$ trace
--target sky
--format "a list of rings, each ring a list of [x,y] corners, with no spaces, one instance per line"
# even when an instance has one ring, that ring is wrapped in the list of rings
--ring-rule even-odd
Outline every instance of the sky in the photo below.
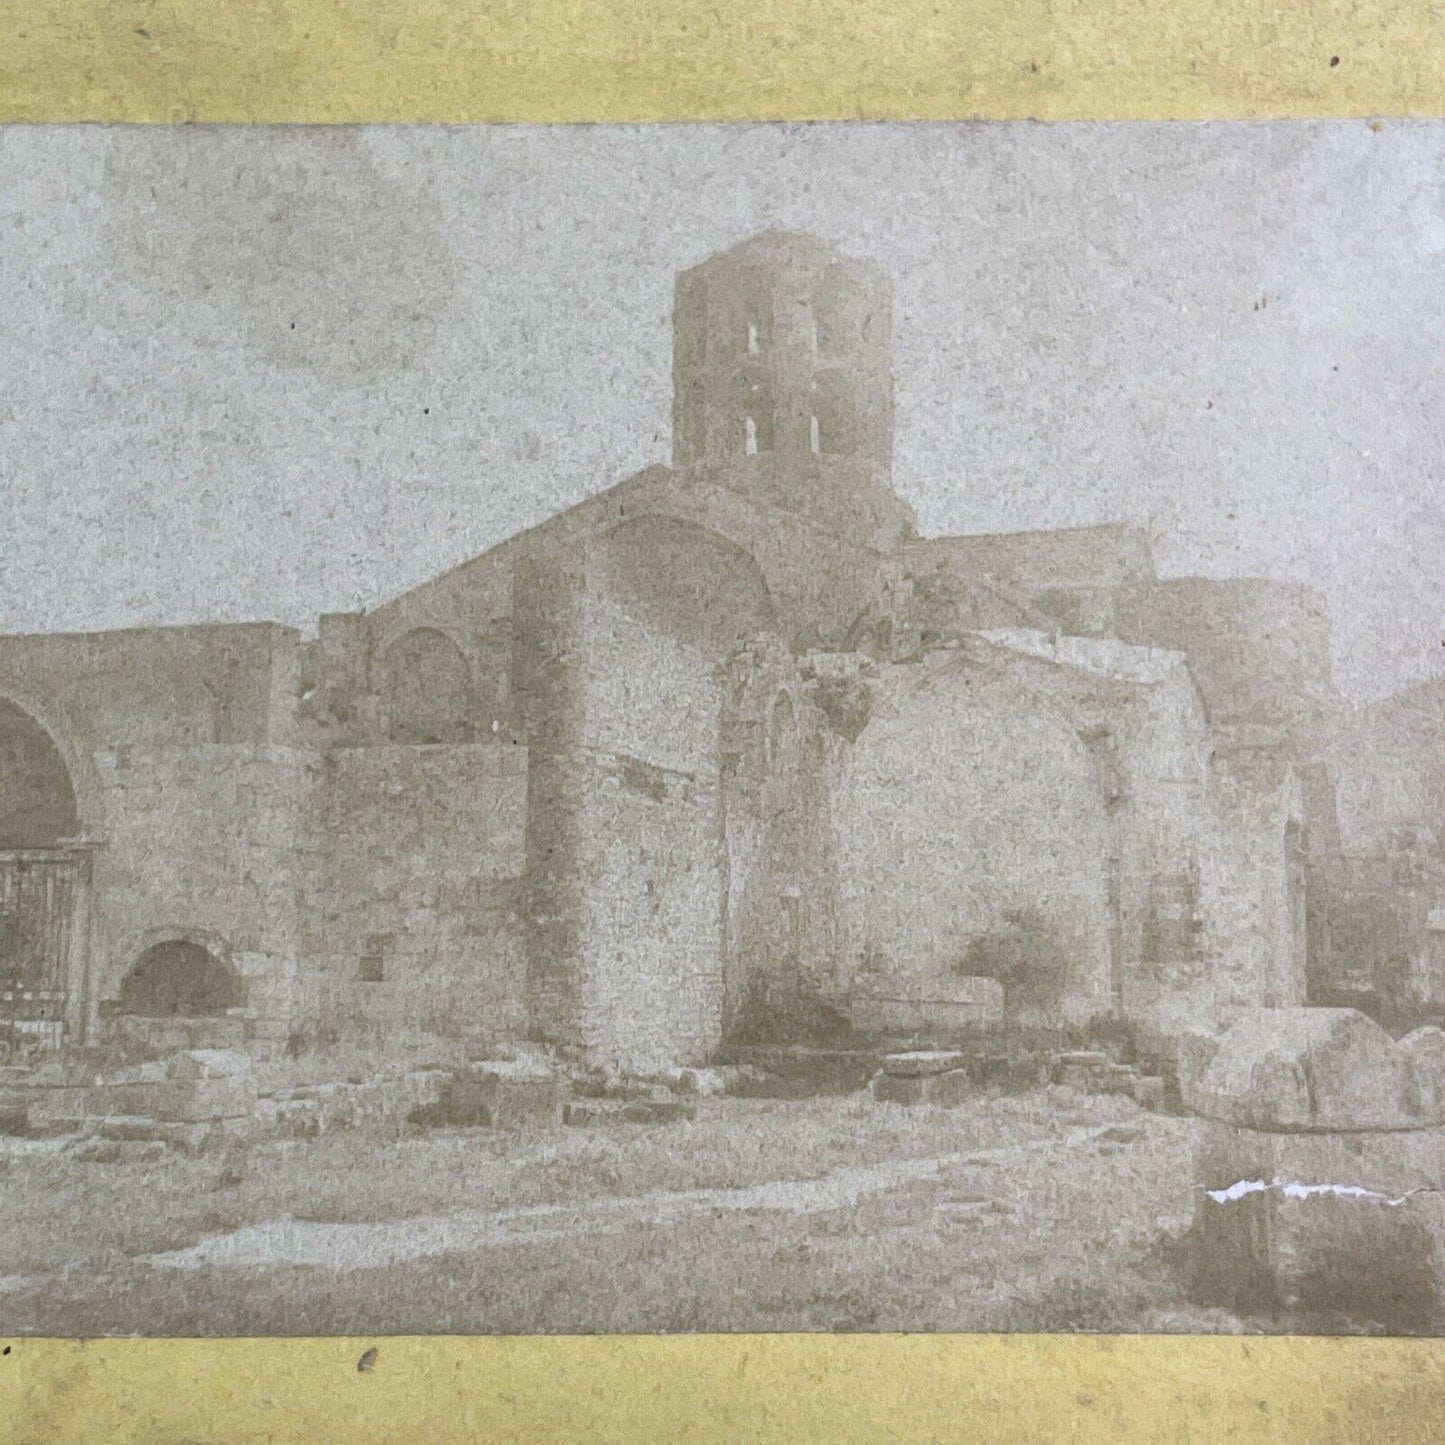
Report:
[[[1164,573],[1275,576],[1319,587],[1334,617],[1336,681],[1361,702],[1445,668],[1445,122],[496,128],[0,128],[0,498],[0,632],[81,630],[193,621],[272,619],[311,630],[319,613],[373,605],[670,453],[671,282],[677,271],[765,226],[807,229],[883,266],[895,282],[896,484],[928,533],[1005,531],[1125,520],[1147,528]]]

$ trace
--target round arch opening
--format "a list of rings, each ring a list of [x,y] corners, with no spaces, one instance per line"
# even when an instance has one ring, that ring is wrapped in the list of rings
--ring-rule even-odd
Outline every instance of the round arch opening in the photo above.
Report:
[[[1109,1004],[1108,822],[1086,750],[1067,720],[1019,695],[1005,680],[980,669],[939,673],[883,696],[844,764],[834,793],[833,820],[838,831],[842,916],[856,982],[891,997],[948,1000],[971,979],[995,979],[1009,1013],[1049,1022],[1101,1013]]]
[[[434,628],[419,628],[403,635],[388,650],[385,661],[385,705],[389,740],[396,743],[430,745],[466,743],[474,738],[471,670],[463,651],[450,636]]]
[[[244,1004],[244,984],[235,967],[202,944],[186,939],[173,939],[154,944],[141,954],[123,981],[114,1009],[116,1013],[152,1018],[198,1018],[219,1016]]]
[[[653,631],[673,636],[711,655],[726,655],[738,642],[774,626],[775,610],[766,581],[754,556],[743,547],[705,526],[661,515],[647,515],[622,522],[601,538],[596,549],[607,594],[635,619]]]
[[[52,849],[80,832],[76,794],[65,759],[48,732],[29,713],[0,696],[0,850]]]

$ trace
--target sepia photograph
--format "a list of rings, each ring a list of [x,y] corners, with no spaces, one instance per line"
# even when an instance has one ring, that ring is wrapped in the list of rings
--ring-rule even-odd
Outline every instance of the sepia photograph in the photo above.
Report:
[[[1445,1335],[1445,122],[0,127],[0,1319],[13,1337],[885,1331]]]

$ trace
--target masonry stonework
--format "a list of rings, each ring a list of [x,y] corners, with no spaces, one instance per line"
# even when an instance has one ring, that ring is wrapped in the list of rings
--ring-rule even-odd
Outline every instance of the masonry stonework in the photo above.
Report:
[[[109,1031],[177,1026],[136,1017],[126,980],[190,967],[230,979],[198,1022],[262,1050],[319,1039],[401,1050],[448,1038],[481,1050],[525,1042],[623,1072],[705,1062],[730,1045],[943,1034],[1004,1019],[1052,1029],[1103,1019],[1180,1032],[1254,1006],[1303,1003],[1308,970],[1307,885],[1315,855],[1336,846],[1327,625],[1309,593],[1266,582],[1159,578],[1144,535],[1126,526],[927,539],[892,483],[891,293],[883,273],[812,238],[769,231],[682,273],[675,296],[673,457],[371,610],[322,616],[311,639],[269,624],[0,639],[0,746],[13,762],[0,801],[1,936],[17,986],[5,1037],[76,1044]],[[171,997],[200,1008],[177,976]]]

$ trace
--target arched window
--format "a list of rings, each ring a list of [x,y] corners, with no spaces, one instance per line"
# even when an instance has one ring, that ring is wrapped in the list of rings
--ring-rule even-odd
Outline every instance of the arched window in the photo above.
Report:
[[[406,634],[391,646],[386,658],[384,686],[388,736],[394,742],[410,744],[444,744],[470,741],[473,731],[471,674],[466,660],[457,644],[439,630],[424,628]]]
[[[765,271],[750,269],[735,279],[731,301],[737,348],[745,357],[762,356],[771,349],[773,325],[773,302],[772,281]]]
[[[855,449],[854,403],[851,385],[846,377],[837,373],[824,373],[818,380],[814,396],[810,426],[810,448],[815,455],[847,455]]]
[[[754,384],[747,389],[744,400],[743,433],[743,447],[745,454],[750,456],[771,452],[774,446],[774,422],[771,398],[760,384]]]

